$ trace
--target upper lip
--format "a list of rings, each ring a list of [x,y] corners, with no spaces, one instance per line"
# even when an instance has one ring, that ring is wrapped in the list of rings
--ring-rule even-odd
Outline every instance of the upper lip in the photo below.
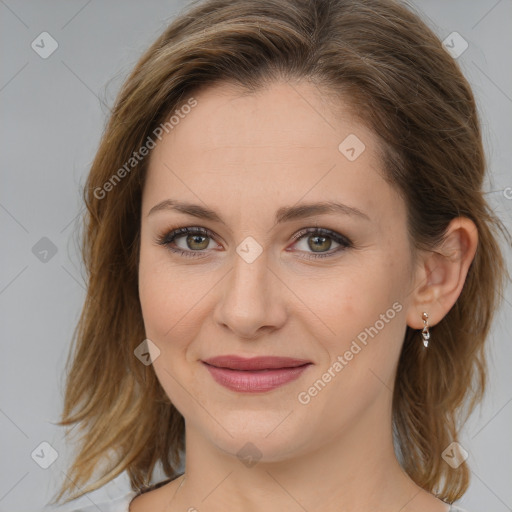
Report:
[[[249,358],[245,358],[234,355],[223,355],[203,360],[204,363],[217,367],[238,370],[260,370],[267,369],[288,368],[301,366],[312,362],[308,360],[286,357],[268,356],[264,356]]]

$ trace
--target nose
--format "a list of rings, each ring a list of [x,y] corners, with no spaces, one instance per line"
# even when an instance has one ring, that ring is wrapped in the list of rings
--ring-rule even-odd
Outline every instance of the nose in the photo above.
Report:
[[[274,270],[269,264],[269,251],[265,250],[252,262],[247,261],[237,253],[234,256],[232,269],[223,281],[220,297],[214,312],[214,320],[225,329],[229,329],[235,338],[254,339],[280,328],[286,322],[286,314],[284,286]]]

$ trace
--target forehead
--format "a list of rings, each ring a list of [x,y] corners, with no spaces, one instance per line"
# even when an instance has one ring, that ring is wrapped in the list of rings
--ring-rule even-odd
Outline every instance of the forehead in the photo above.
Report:
[[[243,149],[256,151],[260,148],[271,149],[283,149],[296,146],[302,149],[315,149],[317,153],[337,149],[341,137],[348,134],[350,130],[358,130],[364,138],[374,137],[372,133],[357,119],[350,112],[352,105],[343,105],[341,99],[335,102],[332,97],[310,82],[277,82],[261,88],[254,92],[249,92],[229,83],[223,83],[200,89],[194,97],[198,105],[181,119],[178,126],[174,127],[167,138],[175,142],[185,150],[214,151],[225,151],[236,147],[239,153]],[[335,104],[339,109],[334,112]]]
[[[142,208],[147,212],[153,203],[171,196],[195,202],[199,199],[213,207],[229,204],[233,205],[233,214],[241,214],[243,208],[248,216],[276,203],[293,204],[303,198],[308,201],[327,200],[344,200],[348,204],[357,202],[359,208],[372,208],[375,202],[375,186],[388,188],[382,192],[381,202],[386,193],[394,200],[388,184],[380,176],[382,170],[377,137],[351,113],[351,104],[344,108],[340,100],[337,110],[333,108],[332,98],[326,97],[314,84],[281,82],[261,89],[254,93],[246,93],[230,84],[219,84],[201,90],[193,96],[197,103],[187,114],[182,113],[178,121],[151,152]]]

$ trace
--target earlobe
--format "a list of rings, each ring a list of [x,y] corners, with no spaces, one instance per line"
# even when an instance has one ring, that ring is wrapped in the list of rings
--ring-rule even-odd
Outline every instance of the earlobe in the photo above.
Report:
[[[465,282],[469,268],[475,256],[478,243],[478,234],[476,225],[470,219],[463,217],[457,217],[450,222],[440,246],[425,254],[422,263],[418,267],[415,287],[411,292],[411,300],[407,315],[407,324],[413,329],[423,329],[423,313],[427,312],[430,326],[440,322],[453,306],[459,297]]]

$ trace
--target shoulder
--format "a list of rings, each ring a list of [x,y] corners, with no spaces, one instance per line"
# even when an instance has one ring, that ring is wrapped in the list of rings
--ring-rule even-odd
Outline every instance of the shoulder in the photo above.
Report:
[[[89,495],[89,501],[83,505],[74,505],[72,509],[65,506],[54,509],[59,512],[98,512],[99,509],[103,512],[129,512],[129,504],[134,497],[138,495],[138,491],[130,491],[114,499],[110,499],[107,501],[103,500],[99,501],[95,499],[93,500]]]
[[[57,512],[97,512],[101,509],[101,512],[140,512],[155,511],[159,510],[158,505],[162,503],[158,489],[167,484],[177,477],[173,477],[163,481],[156,483],[137,491],[131,490],[120,496],[114,498],[98,500],[89,496],[89,500],[83,505],[65,506],[54,510]]]
[[[449,512],[470,512],[465,509],[459,507],[455,505],[451,505]]]
[[[172,482],[182,475],[177,475],[162,481],[154,484],[141,490],[133,496],[131,500],[130,500],[126,509],[119,512],[142,512],[163,510],[162,505],[164,501],[163,497],[167,496],[167,489],[163,489],[164,486],[173,485]]]

